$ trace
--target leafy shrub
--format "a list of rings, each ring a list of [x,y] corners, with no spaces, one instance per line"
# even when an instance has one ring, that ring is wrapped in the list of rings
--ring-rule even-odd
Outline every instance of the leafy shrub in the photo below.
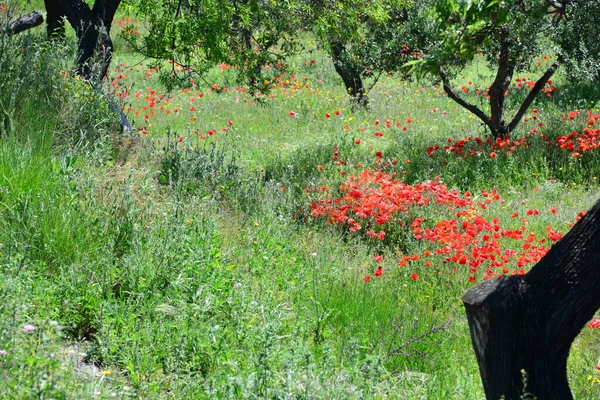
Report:
[[[179,138],[175,139],[169,132],[167,143],[163,148],[160,157],[160,166],[158,176],[158,182],[163,185],[170,185],[179,193],[195,194],[201,197],[208,197],[218,200],[229,198],[244,204],[257,194],[259,179],[254,177],[246,176],[239,163],[236,149],[223,146],[218,146],[213,142],[197,148],[186,147]]]

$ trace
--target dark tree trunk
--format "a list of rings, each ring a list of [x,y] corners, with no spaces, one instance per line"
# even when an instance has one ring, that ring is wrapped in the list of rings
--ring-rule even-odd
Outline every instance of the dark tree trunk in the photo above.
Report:
[[[107,73],[112,57],[113,46],[110,36],[110,30],[114,16],[122,0],[96,0],[92,9],[82,0],[44,0],[47,13],[47,30],[49,39],[63,39],[65,31],[64,20],[66,19],[75,30],[79,41],[76,65],[78,74],[90,82],[103,79]],[[109,100],[110,107],[119,114],[121,127],[124,133],[131,133],[132,128],[123,112],[111,96]]]
[[[113,18],[122,0],[96,0],[92,9],[82,0],[45,0],[48,14],[52,16],[48,20],[49,24],[47,29],[50,37],[54,35],[60,36],[64,34],[64,24],[63,19],[67,19],[76,32],[77,37],[79,41],[78,54],[76,62],[78,74],[88,80],[101,79],[105,76],[111,61],[113,47],[110,32]]]
[[[44,2],[47,14],[46,19],[46,23],[47,35],[49,40],[58,40],[62,41],[65,37],[65,25],[64,21],[65,17],[65,12],[59,5],[57,0],[44,0]]]
[[[463,299],[469,323],[472,341],[476,354],[487,399],[496,400],[504,396],[506,400],[517,399],[525,392],[544,400],[568,400],[573,398],[568,384],[566,369],[570,346],[585,325],[600,307],[600,200],[564,238],[554,245],[544,258],[526,275],[505,277],[486,282],[468,291]],[[524,374],[527,385],[524,390]]]
[[[17,34],[29,29],[39,26],[43,23],[43,18],[42,14],[38,11],[34,11],[8,23],[8,30],[12,35]]]
[[[339,74],[343,81],[348,94],[353,97],[356,103],[362,105],[366,106],[368,101],[361,76],[361,68],[347,57],[344,45],[339,42],[332,42],[331,45],[332,56],[335,70]]]

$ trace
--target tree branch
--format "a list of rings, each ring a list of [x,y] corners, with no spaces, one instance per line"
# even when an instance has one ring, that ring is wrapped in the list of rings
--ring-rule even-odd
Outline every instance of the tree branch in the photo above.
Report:
[[[439,66],[439,73],[441,80],[442,78],[443,87],[445,92],[450,98],[463,107],[478,117],[490,130],[494,130],[492,126],[491,121],[487,115],[480,109],[476,106],[466,101],[457,95],[451,88],[448,76],[442,66]]]
[[[38,26],[42,24],[44,20],[42,15],[40,11],[33,11],[13,21],[8,24],[8,31],[14,35],[20,33],[24,31]]]
[[[560,56],[556,61],[554,61],[546,72],[540,77],[531,90],[508,126],[508,132],[512,132],[520,122],[520,121],[536,97],[559,67],[562,60]]]

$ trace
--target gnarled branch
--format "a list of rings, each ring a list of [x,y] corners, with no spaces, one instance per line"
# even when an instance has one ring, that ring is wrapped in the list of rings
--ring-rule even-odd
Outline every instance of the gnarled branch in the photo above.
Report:
[[[9,32],[14,35],[20,33],[24,31],[38,26],[42,24],[44,20],[42,15],[40,11],[33,11],[13,21],[9,22],[8,27]]]
[[[443,84],[443,88],[446,94],[453,100],[464,108],[477,116],[480,120],[484,122],[489,129],[493,131],[493,127],[490,118],[480,109],[476,106],[466,101],[456,94],[452,89],[450,85],[449,78],[447,74],[441,65],[439,68],[439,75],[441,79]]]
[[[508,132],[514,130],[534,100],[546,84],[548,80],[552,77],[562,62],[562,58],[559,57],[556,61],[554,61],[548,69],[536,82],[519,109],[508,126]]]

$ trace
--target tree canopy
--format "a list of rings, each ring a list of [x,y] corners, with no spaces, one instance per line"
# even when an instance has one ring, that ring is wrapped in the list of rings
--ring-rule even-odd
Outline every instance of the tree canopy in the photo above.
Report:
[[[130,41],[136,50],[145,56],[160,60],[170,60],[185,67],[187,72],[201,74],[216,65],[224,63],[237,67],[239,82],[245,84],[250,84],[254,90],[264,90],[265,86],[260,78],[262,67],[267,66],[277,69],[285,66],[286,57],[292,54],[297,44],[298,31],[301,27],[297,18],[297,11],[300,5],[296,2],[279,2],[272,0],[236,0],[226,1],[204,0],[169,0],[158,3],[146,0],[132,0],[129,5],[147,25],[148,31],[139,38],[130,36]]]
[[[378,74],[397,71],[418,53],[414,49],[419,47],[414,39],[426,37],[424,34],[418,35],[413,34],[415,29],[423,34],[427,22],[422,15],[431,1],[418,2],[407,0],[379,0],[366,3],[353,0],[337,0],[325,2],[309,1],[304,15],[305,25],[317,36],[320,46],[331,55],[336,70],[343,80],[348,92],[358,103],[367,103],[366,92],[362,79],[369,76],[375,76],[376,83]]]

